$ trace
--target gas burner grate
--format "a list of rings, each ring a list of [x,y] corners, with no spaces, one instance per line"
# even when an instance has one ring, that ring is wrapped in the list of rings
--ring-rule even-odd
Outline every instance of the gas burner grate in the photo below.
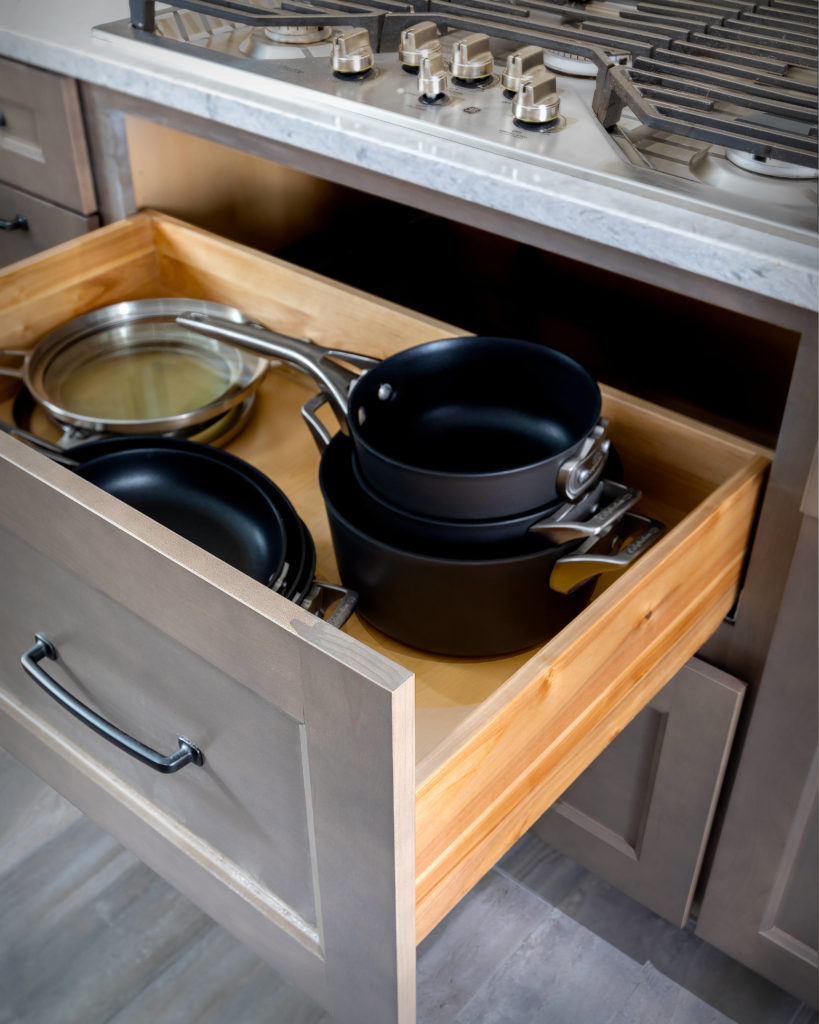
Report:
[[[760,162],[772,161],[815,169],[817,160],[817,14],[815,0],[572,0],[254,0],[184,0],[178,7],[210,19],[255,27],[347,26],[367,28],[374,50],[397,51],[402,30],[421,20],[434,21],[442,31],[478,32],[520,46],[533,45],[596,67],[598,74],[593,106],[596,116],[606,128],[613,129],[627,108],[636,119],[651,129],[739,151]],[[130,0],[131,26],[147,33],[155,32],[155,0]]]

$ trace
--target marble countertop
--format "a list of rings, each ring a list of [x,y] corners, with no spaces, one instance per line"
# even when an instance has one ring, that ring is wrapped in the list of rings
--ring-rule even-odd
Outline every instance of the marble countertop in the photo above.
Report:
[[[318,107],[308,101],[305,91],[234,68],[215,65],[192,56],[134,44],[120,44],[91,35],[92,26],[127,17],[127,0],[0,0],[0,55],[12,58],[260,135],[507,214],[528,219],[592,243],[598,243],[814,311],[819,304],[816,238],[808,233],[771,233],[647,196],[625,192],[585,178],[483,152],[478,159],[469,147],[377,120],[340,106]]]

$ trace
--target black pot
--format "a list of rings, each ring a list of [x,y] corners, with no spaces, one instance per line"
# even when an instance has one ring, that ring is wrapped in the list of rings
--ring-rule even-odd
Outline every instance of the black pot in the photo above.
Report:
[[[499,545],[508,545],[523,538],[527,533],[536,534],[552,543],[589,536],[589,524],[581,521],[595,513],[595,528],[600,532],[618,519],[640,499],[640,491],[620,485],[621,463],[614,450],[610,449],[605,465],[606,481],[598,483],[574,502],[556,501],[545,507],[517,515],[490,519],[445,519],[414,514],[391,503],[373,490],[361,471],[356,453],[351,452],[351,468],[362,506],[366,506],[368,520],[380,536],[388,536],[401,547],[426,553],[439,552],[464,554],[474,552],[484,556]]]
[[[352,448],[347,438],[337,434],[321,457],[319,477],[341,580],[359,594],[358,613],[373,626],[404,644],[440,654],[459,656],[495,656],[539,645],[560,630],[587,605],[599,573],[624,568],[661,535],[662,526],[651,521],[641,536],[620,553],[613,551],[592,555],[584,550],[588,543],[577,539],[556,545],[530,535],[500,549],[479,551],[466,558],[406,549],[373,520],[352,473]],[[557,575],[566,594],[549,586]]]
[[[362,472],[373,490],[397,506],[415,514],[454,519],[486,519],[516,515],[561,500],[575,500],[599,478],[607,450],[599,387],[587,371],[568,356],[530,341],[492,337],[464,337],[431,341],[395,354],[382,361],[192,312],[176,319],[180,325],[252,351],[288,361],[313,376],[334,408],[343,429],[353,437]],[[366,368],[359,377],[336,360]],[[326,429],[315,417],[311,428],[326,434]]]

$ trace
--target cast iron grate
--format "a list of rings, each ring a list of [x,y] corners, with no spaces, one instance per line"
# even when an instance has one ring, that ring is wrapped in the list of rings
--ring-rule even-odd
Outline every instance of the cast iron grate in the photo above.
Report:
[[[422,19],[435,21],[442,30],[480,32],[512,44],[541,46],[546,50],[592,61],[599,71],[593,109],[607,129],[618,123],[626,106],[640,122],[654,129],[749,153],[754,157],[815,168],[817,159],[817,10],[815,0],[629,0],[584,3],[579,0],[325,0],[186,0],[177,6],[209,18],[258,27],[311,25],[367,27],[374,49],[396,51],[402,29]],[[155,27],[154,0],[129,0],[133,27],[151,33]]]

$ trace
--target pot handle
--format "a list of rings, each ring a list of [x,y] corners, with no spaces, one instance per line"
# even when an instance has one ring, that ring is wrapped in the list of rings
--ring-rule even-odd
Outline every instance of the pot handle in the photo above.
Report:
[[[614,553],[596,553],[590,550],[598,538],[593,537],[575,551],[557,560],[553,565],[549,583],[550,588],[562,594],[570,594],[583,584],[604,573],[624,571],[664,535],[666,528],[660,521],[634,513],[627,513],[623,523],[629,521],[643,527],[640,533]]]
[[[610,448],[610,442],[606,436],[609,420],[602,416],[591,432],[585,439],[578,453],[560,466],[557,478],[557,488],[559,493],[570,501],[575,501],[592,487],[601,476]]]
[[[636,504],[642,494],[640,490],[606,479],[602,485],[602,505],[596,513],[586,520],[574,520],[564,517],[571,513],[572,505],[568,503],[561,508],[561,518],[545,518],[530,526],[528,532],[543,535],[553,543],[558,544],[574,540],[584,540],[588,538],[600,538]]]
[[[239,324],[206,314],[193,311],[177,316],[176,323],[188,329],[270,358],[277,358],[297,367],[313,377],[326,394],[344,432],[348,432],[348,393],[361,375],[334,361],[341,359],[366,371],[380,361],[367,355],[321,346],[307,339],[294,338],[262,327]]]
[[[30,354],[24,350],[7,349],[0,352],[0,376],[11,377],[17,379],[22,379],[24,375],[26,365]],[[11,363],[16,360],[17,366],[4,364]]]
[[[329,430],[316,414],[318,409],[328,402],[328,395],[324,392],[320,392],[301,406],[301,414],[316,443],[320,453],[324,452],[331,440],[331,435]]]

